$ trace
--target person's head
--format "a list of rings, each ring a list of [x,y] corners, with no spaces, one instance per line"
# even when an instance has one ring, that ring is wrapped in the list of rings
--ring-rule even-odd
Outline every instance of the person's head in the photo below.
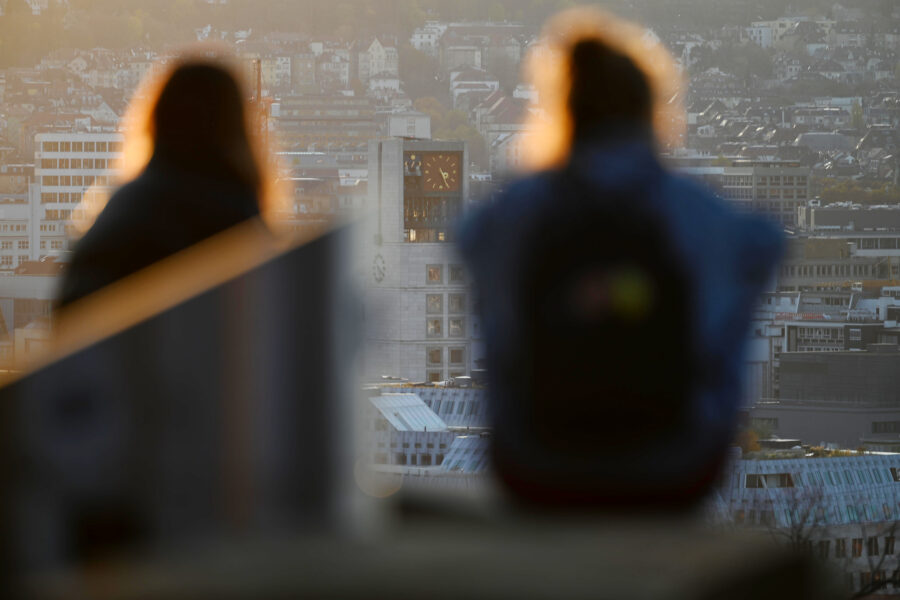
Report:
[[[153,107],[150,117],[150,125],[155,154],[176,163],[185,170],[203,171],[231,180],[259,192],[261,179],[260,170],[251,142],[245,105],[246,97],[234,75],[221,63],[210,61],[187,60],[175,66],[165,82]]]
[[[682,101],[682,79],[670,54],[649,31],[597,9],[578,8],[564,12],[550,20],[539,42],[532,50],[527,63],[528,74],[538,93],[538,105],[532,113],[526,155],[530,168],[537,169],[558,166],[566,161],[573,143],[582,139],[601,136],[617,129],[647,127],[661,145],[675,144],[684,128]]]
[[[578,140],[601,134],[604,127],[614,127],[620,124],[651,127],[653,106],[649,83],[646,77],[629,57],[615,50],[599,39],[589,38],[577,42],[572,49],[569,68],[571,84],[568,101],[568,106],[571,116],[574,140]]]
[[[118,165],[120,183],[132,180],[146,168],[152,157],[156,156],[184,171],[212,175],[253,191],[264,217],[274,215],[277,193],[270,151],[260,138],[247,92],[238,68],[227,52],[215,47],[197,46],[188,49],[168,62],[155,65],[133,96],[123,121],[124,141],[123,155]],[[82,233],[88,230],[106,203],[102,196],[91,194],[92,203],[82,202],[73,225]]]

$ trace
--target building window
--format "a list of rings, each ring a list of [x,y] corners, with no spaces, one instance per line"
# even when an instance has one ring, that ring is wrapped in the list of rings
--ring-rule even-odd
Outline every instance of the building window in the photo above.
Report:
[[[818,553],[819,557],[823,559],[827,559],[829,554],[829,550],[830,542],[829,540],[820,540],[817,545]]]
[[[895,536],[886,536],[884,542],[884,547],[883,549],[884,555],[893,555],[895,551]]]
[[[399,452],[395,454],[395,464],[398,465],[406,465],[407,463],[407,457],[405,453]]]
[[[835,539],[835,558],[845,558],[847,549],[846,546],[846,539]]]
[[[7,250],[12,249],[13,243],[12,241],[3,241],[1,242],[0,243],[0,249]]]
[[[465,334],[465,318],[449,318],[448,335],[451,337],[463,337]]]
[[[442,325],[443,320],[439,318],[437,319],[427,319],[427,328],[426,333],[427,337],[432,338],[439,337],[443,337]]]
[[[440,371],[428,371],[426,376],[427,378],[427,382],[432,383],[441,381],[443,378],[443,373]]]
[[[465,294],[450,294],[448,298],[449,300],[449,313],[456,314],[465,313],[466,309],[466,298]]]
[[[19,240],[18,243],[18,248],[21,249],[28,249],[29,247],[29,241],[27,240]]]
[[[420,465],[423,466],[431,466],[432,462],[432,458],[430,454],[424,454],[419,458],[421,458]]]
[[[861,341],[862,339],[861,329],[857,328],[849,328],[849,341]]]
[[[465,283],[465,273],[463,265],[449,265],[449,279],[450,283]]]
[[[443,283],[443,269],[442,265],[427,265],[426,269],[427,275],[427,284],[439,284]]]
[[[443,314],[443,295],[439,294],[428,294],[426,297],[426,314]]]
[[[851,546],[852,553],[852,557],[856,558],[862,555],[863,542],[863,538],[853,538]]]
[[[462,365],[465,363],[464,356],[465,351],[464,348],[451,348],[449,351],[449,363],[452,365]]]
[[[879,554],[878,539],[877,537],[868,537],[866,541],[867,551],[867,556],[876,556]]]
[[[442,366],[443,364],[443,349],[439,347],[431,347],[426,349],[427,359],[427,365]]]
[[[900,421],[887,421],[885,422],[872,422],[872,433],[900,433]]]

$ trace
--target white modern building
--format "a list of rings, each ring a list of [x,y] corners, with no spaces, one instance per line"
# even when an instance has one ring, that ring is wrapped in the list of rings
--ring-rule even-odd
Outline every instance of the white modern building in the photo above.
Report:
[[[78,215],[73,213],[87,195],[87,203],[97,202],[108,196],[118,176],[118,161],[122,155],[123,134],[118,132],[104,133],[40,133],[35,136],[35,177],[36,185],[32,187],[30,244],[36,249],[35,257],[57,254],[67,249],[72,236],[70,220]]]

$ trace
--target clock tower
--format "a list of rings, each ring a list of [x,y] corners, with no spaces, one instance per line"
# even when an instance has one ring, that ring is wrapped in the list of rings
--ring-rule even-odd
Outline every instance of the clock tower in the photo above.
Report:
[[[401,377],[414,381],[437,381],[468,374],[472,367],[473,341],[479,337],[479,324],[474,314],[468,274],[453,244],[456,227],[465,209],[467,194],[467,156],[465,143],[401,139],[370,141],[368,203],[371,213],[367,223],[364,247],[367,265],[359,271],[365,274],[365,377],[371,380],[386,375]]]

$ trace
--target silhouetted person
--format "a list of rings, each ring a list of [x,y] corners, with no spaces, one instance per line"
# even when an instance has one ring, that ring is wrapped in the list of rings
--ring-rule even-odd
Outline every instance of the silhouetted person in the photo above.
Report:
[[[739,215],[701,186],[671,174],[659,162],[656,145],[678,126],[678,81],[668,55],[633,26],[597,12],[580,10],[559,16],[550,26],[535,74],[545,119],[534,124],[529,142],[538,172],[509,185],[494,202],[470,217],[463,225],[459,243],[480,294],[487,361],[496,472],[520,500],[546,506],[684,507],[696,502],[713,482],[734,433],[739,402],[742,352],[753,303],[772,273],[782,245],[779,229],[759,218]]]
[[[133,120],[128,136],[145,134],[152,143],[152,155],[139,175],[114,193],[94,224],[76,244],[60,290],[60,305],[68,304],[147,266],[241,222],[259,215],[263,175],[248,126],[244,95],[236,79],[226,67],[213,60],[188,61],[176,66],[146,107],[147,115]]]

